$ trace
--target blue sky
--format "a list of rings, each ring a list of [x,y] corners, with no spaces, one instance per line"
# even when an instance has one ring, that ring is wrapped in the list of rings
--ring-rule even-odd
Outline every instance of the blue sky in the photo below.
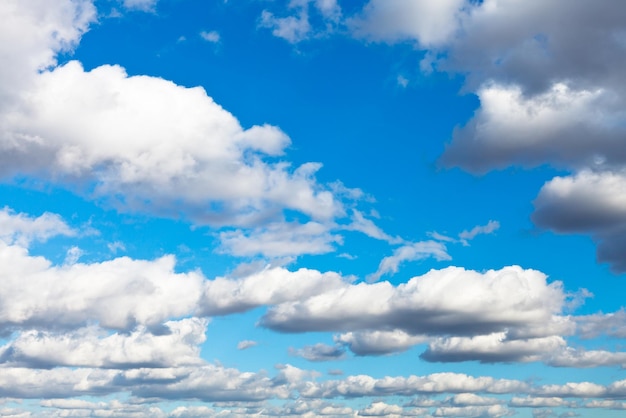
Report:
[[[0,8],[0,186],[0,416],[112,416],[201,417],[223,416],[618,417],[626,410],[626,312],[623,306],[626,265],[626,94],[622,80],[626,64],[626,6],[611,0],[481,0],[274,0],[4,0]]]

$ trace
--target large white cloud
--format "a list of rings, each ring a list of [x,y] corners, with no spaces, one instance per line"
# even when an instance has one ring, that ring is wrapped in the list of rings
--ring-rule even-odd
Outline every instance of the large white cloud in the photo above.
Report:
[[[291,209],[317,220],[331,220],[345,212],[329,188],[316,182],[314,174],[322,166],[313,162],[293,167],[281,157],[290,142],[288,136],[275,126],[261,125],[244,129],[233,115],[214,102],[201,87],[187,88],[156,77],[127,75],[121,66],[105,65],[86,72],[76,60],[56,67],[56,54],[74,47],[95,19],[95,9],[91,1],[67,0],[52,3],[34,0],[20,2],[11,0],[0,6],[2,21],[11,22],[0,29],[0,59],[2,63],[0,77],[0,175],[6,178],[16,175],[41,176],[114,206],[121,210],[140,211],[190,219],[200,224],[249,226],[272,219],[282,220],[282,209]],[[142,7],[154,2],[127,1],[127,7]],[[333,9],[329,2],[319,2],[320,11]]]
[[[104,65],[86,73],[78,62],[73,61],[51,71],[40,74],[34,88],[23,93],[20,105],[11,112],[0,114],[0,140],[4,176],[20,173],[34,175],[45,173],[60,182],[77,182],[92,190],[94,196],[110,200],[121,209],[150,211],[173,216],[180,213],[200,223],[227,224],[244,224],[273,215],[278,216],[282,208],[294,209],[317,219],[329,219],[343,211],[330,191],[323,191],[312,176],[320,165],[306,164],[291,172],[286,163],[266,163],[263,157],[281,155],[290,140],[279,128],[266,125],[243,129],[234,116],[215,103],[202,88],[185,88],[159,78],[144,76],[129,77],[121,67]]]
[[[175,259],[170,255],[153,261],[135,260],[125,257],[99,263],[53,266],[46,258],[30,256],[23,248],[0,243],[0,262],[7,267],[0,272],[0,279],[3,285],[0,291],[0,327],[5,330],[17,327],[72,328],[94,321],[107,328],[127,330],[138,324],[157,326],[172,318],[190,315],[195,310],[203,289],[203,276],[198,272],[174,273]]]
[[[456,267],[440,270],[433,270],[424,275],[413,278],[406,283],[394,286],[387,282],[348,285],[305,299],[280,304],[271,308],[261,320],[261,324],[272,329],[289,332],[322,331],[388,330],[393,329],[403,330],[414,335],[424,334],[437,335],[482,335],[488,332],[500,332],[506,329],[524,329],[550,322],[561,311],[565,296],[559,282],[548,284],[545,275],[537,271],[511,267],[479,273]]]

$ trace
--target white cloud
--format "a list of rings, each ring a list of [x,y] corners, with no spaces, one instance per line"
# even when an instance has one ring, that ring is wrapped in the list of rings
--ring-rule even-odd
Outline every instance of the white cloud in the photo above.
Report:
[[[539,226],[563,233],[578,233],[583,232],[590,233],[598,243],[597,256],[599,261],[610,263],[613,269],[620,272],[626,271],[626,253],[624,248],[626,225],[626,174],[622,172],[596,172],[588,170],[584,170],[573,176],[556,177],[544,185],[534,203],[535,211],[532,217],[534,222]]]
[[[509,165],[536,166],[549,161],[555,164],[576,167],[587,165],[593,166],[599,163],[626,162],[626,154],[620,145],[624,130],[620,126],[626,115],[617,102],[613,92],[601,88],[576,90],[563,83],[553,84],[548,90],[536,95],[527,95],[520,86],[491,83],[483,86],[477,91],[481,106],[472,120],[464,127],[455,131],[453,140],[441,158],[445,165],[458,165],[470,171],[481,173],[493,168],[503,168]]]
[[[461,239],[463,243],[467,245],[467,241],[474,239],[477,235],[486,234],[490,234],[499,229],[501,224],[497,221],[490,220],[487,224],[483,226],[479,225],[474,227],[469,231],[465,230],[459,234],[459,238]]]
[[[208,31],[204,31],[200,32],[200,37],[208,42],[213,43],[217,43],[221,40],[220,34],[216,31],[212,31],[206,32]]]
[[[169,367],[202,363],[199,346],[205,339],[207,320],[191,318],[178,321],[169,321],[164,324],[167,331],[161,335],[153,335],[142,325],[127,334],[115,333],[110,335],[95,326],[62,333],[32,330],[22,332],[12,341],[0,348],[0,362],[29,367],[54,367],[63,366],[113,368],[148,367]]]
[[[62,0],[51,2],[44,0],[5,0],[0,5],[0,19],[3,23],[0,28],[0,62],[4,63],[0,68],[0,112],[6,111],[7,106],[17,100],[22,89],[30,86],[38,71],[56,65],[56,52],[71,50],[76,46],[83,33],[87,31],[89,24],[96,20],[96,10],[90,0]]]
[[[626,403],[618,401],[612,400],[595,400],[584,403],[583,406],[586,408],[597,408],[617,410],[622,410],[626,409]]]
[[[400,264],[406,261],[414,261],[430,257],[433,257],[438,260],[450,260],[451,258],[448,254],[445,245],[439,242],[433,241],[423,241],[404,245],[399,248],[395,249],[393,255],[383,258],[380,263],[377,271],[367,277],[368,281],[373,282],[378,280],[384,275],[397,273],[399,268]]]
[[[502,403],[502,400],[496,398],[480,396],[472,393],[461,393],[453,396],[450,400],[452,405],[463,406],[481,406],[494,405]]]
[[[290,349],[289,351],[291,355],[304,358],[306,360],[315,362],[339,360],[345,357],[345,350],[339,346],[335,346],[320,343],[308,346],[298,349]]]
[[[258,342],[251,340],[241,340],[237,345],[237,349],[239,350],[243,350],[254,347],[258,345]]]
[[[511,415],[511,411],[502,405],[492,405],[490,406],[476,406],[454,407],[440,407],[435,410],[434,416],[439,417],[499,417]]]
[[[513,397],[509,402],[509,406],[516,407],[529,407],[533,408],[544,407],[574,407],[577,405],[571,401],[567,401],[561,398],[557,397],[527,397],[523,398],[519,397]]]
[[[351,29],[354,36],[376,41],[395,42],[410,40],[415,40],[423,47],[437,46],[446,42],[455,34],[458,26],[458,19],[457,15],[466,0],[443,0],[435,2],[424,0],[370,0],[363,9],[360,16],[348,20],[347,24]]]
[[[299,390],[302,397],[309,398],[359,397],[374,396],[412,396],[423,394],[456,393],[473,393],[477,392],[497,394],[527,392],[529,388],[528,384],[520,381],[503,379],[495,379],[491,377],[474,377],[458,373],[437,373],[425,376],[387,377],[378,379],[365,375],[349,376],[341,380],[330,380],[322,382],[312,383]]]
[[[296,16],[276,17],[273,14],[266,10],[263,11],[261,17],[259,26],[272,29],[272,34],[277,37],[284,39],[293,44],[300,42],[308,38],[312,29],[310,23],[309,24],[308,12],[306,8],[301,8]]]
[[[440,338],[430,342],[428,349],[420,356],[427,361],[455,362],[476,360],[484,363],[501,362],[525,362],[540,361],[545,358],[548,353],[563,349],[567,344],[561,336],[551,336],[518,340],[508,340],[505,332],[486,335],[467,337],[458,337]]]
[[[158,1],[159,0],[123,0],[123,6],[128,9],[133,10],[149,11],[153,11]]]
[[[0,259],[5,267],[0,273],[0,280],[4,284],[0,290],[0,327],[6,330],[15,327],[61,328],[76,327],[97,320],[103,327],[124,330],[132,329],[137,323],[155,327],[168,319],[192,314],[196,308],[198,300],[202,292],[203,276],[196,272],[178,274],[174,272],[175,259],[171,255],[152,261],[134,260],[124,257],[99,263],[52,266],[50,262],[42,257],[31,257],[22,247],[0,244]]]
[[[557,351],[547,357],[546,363],[552,366],[559,367],[594,368],[604,366],[619,366],[623,369],[626,365],[626,352],[617,352],[601,350],[592,350],[576,349],[568,347],[562,350]]]
[[[367,407],[359,411],[358,414],[360,416],[400,416],[403,412],[403,408],[400,406],[387,404],[383,402],[374,402]]]
[[[35,218],[23,213],[16,213],[8,207],[4,207],[0,212],[0,239],[8,244],[17,244],[21,246],[26,246],[33,241],[45,241],[54,236],[60,235],[71,236],[76,235],[76,231],[69,227],[59,215],[46,212],[40,216]]]
[[[280,267],[275,268],[269,268],[240,279],[219,278],[206,282],[202,303],[202,312],[208,315],[221,315],[248,310],[265,305],[269,305],[308,298],[326,292],[344,287],[347,283],[341,276],[335,273],[321,273],[315,270],[302,269],[292,272]]]
[[[616,312],[604,314],[602,313],[588,315],[578,316],[574,318],[577,324],[577,333],[581,338],[588,339],[594,338],[603,335],[619,338],[626,338],[626,312],[623,308]]]
[[[314,3],[315,8],[326,18],[332,21],[338,21],[341,16],[341,9],[337,1],[338,0],[315,0]]]
[[[277,17],[272,13],[267,10],[263,10],[260,19],[259,26],[271,29],[274,36],[284,39],[290,43],[295,44],[313,37],[317,37],[322,36],[333,31],[336,26],[340,23],[342,13],[341,8],[336,0],[291,0],[288,4],[288,11],[292,14],[285,17]],[[311,23],[310,14],[312,11],[321,18],[323,25],[320,27],[315,27]]]
[[[221,251],[238,256],[245,256],[262,255],[268,257],[274,257],[297,256],[303,254],[321,254],[334,251],[333,244],[342,243],[342,237],[331,233],[331,226],[312,221],[305,224],[283,222],[279,223],[272,223],[260,228],[246,231],[240,230],[219,232]]]
[[[404,241],[399,237],[392,237],[386,233],[371,220],[366,218],[363,213],[357,210],[352,211],[351,223],[343,227],[344,230],[358,231],[372,238],[389,242],[391,244],[399,244]]]
[[[387,282],[348,284],[333,288],[317,295],[279,304],[270,308],[260,321],[261,325],[284,332],[383,330],[395,329],[404,331],[412,335],[481,335],[508,330],[529,337],[541,337],[528,331],[556,320],[556,329],[562,330],[568,323],[559,316],[565,302],[565,297],[560,281],[548,284],[545,275],[537,271],[511,267],[479,273],[455,267],[439,270],[433,270],[422,276],[415,277],[405,283],[394,286]],[[552,332],[554,327],[545,328]]]
[[[427,341],[427,337],[411,335],[401,330],[394,330],[390,331],[382,330],[378,331],[361,331],[345,333],[335,336],[335,342],[348,346],[351,351],[357,355],[380,355],[394,353],[404,351],[415,345],[423,343]]]

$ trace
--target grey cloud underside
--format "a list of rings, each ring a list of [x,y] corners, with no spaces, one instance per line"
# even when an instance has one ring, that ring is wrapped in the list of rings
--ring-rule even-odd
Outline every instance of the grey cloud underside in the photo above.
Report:
[[[532,216],[533,221],[539,226],[560,233],[589,233],[598,244],[597,249],[597,261],[610,263],[612,269],[617,272],[626,272],[626,197],[626,177],[623,171],[613,172],[601,172],[583,171],[574,176],[566,177],[558,177],[545,184],[534,202],[535,210]]]
[[[473,117],[463,126],[457,127],[440,160],[445,167],[456,167],[478,174],[511,166],[534,167],[546,164],[571,170],[573,180],[588,171],[609,176],[626,168],[626,91],[622,77],[626,69],[626,7],[625,3],[608,0],[593,2],[581,0],[544,2],[535,0],[519,3],[492,0],[477,4],[458,14],[458,26],[454,36],[439,45],[433,46],[428,53],[435,69],[465,74],[467,91],[475,91],[480,100],[480,106]],[[537,198],[533,220],[539,227],[562,233],[582,233],[591,235],[597,245],[597,261],[610,263],[613,272],[626,272],[624,206],[616,207],[586,197],[547,195],[545,185]],[[597,188],[609,187],[606,183],[598,182]]]
[[[626,129],[619,127],[612,129],[599,128],[583,122],[574,121],[571,125],[556,132],[546,134],[539,129],[531,127],[525,132],[519,132],[526,127],[515,126],[516,131],[505,131],[484,135],[480,130],[481,121],[473,120],[463,127],[455,129],[451,145],[447,146],[440,160],[443,165],[450,167],[459,167],[476,174],[483,174],[494,169],[503,169],[513,165],[529,168],[540,166],[549,162],[559,167],[593,167],[600,161],[604,167],[620,167],[626,163]],[[514,136],[517,142],[508,142],[510,136]]]
[[[600,79],[602,84],[624,91],[620,80],[621,69],[626,68],[626,33],[625,29],[626,7],[623,3],[610,0],[603,0],[591,2],[584,0],[560,0],[548,2],[532,0],[521,3],[499,2],[498,7],[488,7],[498,2],[489,1],[471,11],[469,15],[461,18],[462,27],[457,37],[451,43],[445,58],[441,64],[443,69],[462,72],[467,74],[470,85],[477,86],[487,80],[496,80],[506,83],[520,84],[531,94],[546,90],[554,83],[567,81],[577,88],[595,88]]]
[[[559,282],[545,286],[545,276],[514,267],[496,271],[490,271],[483,275],[458,268],[451,268],[430,272],[395,288],[386,282],[373,284],[358,284],[346,289],[328,292],[302,301],[285,303],[270,308],[260,321],[260,325],[281,332],[383,330],[402,330],[413,335],[427,334],[432,335],[482,335],[507,329],[524,329],[550,322],[553,309],[558,309],[562,295]],[[517,295],[518,302],[506,301],[494,298],[497,293],[513,291],[508,286],[518,287],[518,280],[527,281],[537,299],[527,298],[523,295]],[[472,299],[462,292],[465,286],[472,286]],[[546,305],[540,306],[537,300],[543,300]]]
[[[373,316],[365,315],[357,317],[331,318],[308,318],[299,316],[287,322],[280,319],[273,309],[268,312],[260,321],[260,325],[279,332],[292,333],[381,329],[386,330],[401,329],[411,334],[446,335],[481,335],[504,330],[509,327],[522,324],[513,320],[509,321],[501,320],[488,320],[471,317],[461,312],[442,313],[437,311],[404,309],[398,310],[389,315]]]

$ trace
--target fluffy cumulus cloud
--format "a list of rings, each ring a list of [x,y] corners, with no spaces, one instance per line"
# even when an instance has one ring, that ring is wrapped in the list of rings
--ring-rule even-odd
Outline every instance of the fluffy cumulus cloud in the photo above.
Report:
[[[25,88],[30,87],[38,71],[55,65],[57,52],[70,50],[76,46],[82,35],[96,18],[96,10],[90,0],[65,0],[50,2],[43,0],[29,0],[25,1],[7,0],[0,5],[0,18],[4,23],[0,29],[0,77],[0,111],[5,112],[9,106],[19,99],[19,93]]]
[[[208,315],[222,315],[244,311],[265,305],[271,305],[304,299],[336,289],[346,287],[346,280],[336,273],[321,273],[315,270],[302,269],[292,272],[283,268],[269,268],[260,272],[238,279],[220,277],[206,283],[201,302],[201,311]]]
[[[0,9],[5,21],[16,22],[0,30],[4,46],[0,52],[3,61],[12,64],[3,66],[0,124],[1,173],[5,178],[19,175],[43,176],[105,201],[121,210],[139,210],[172,216],[182,215],[199,223],[211,224],[250,225],[272,216],[279,220],[283,208],[293,209],[316,219],[327,220],[344,212],[330,190],[315,182],[314,175],[321,165],[309,163],[292,169],[287,162],[277,161],[291,141],[277,126],[261,125],[244,129],[233,115],[214,102],[201,87],[186,88],[156,77],[127,75],[122,67],[105,65],[86,72],[76,60],[55,68],[55,54],[76,44],[95,16],[91,2],[64,1],[49,5],[33,0],[28,2],[7,2]]]
[[[598,167],[619,165],[626,162],[623,140],[625,133],[623,122],[626,118],[623,103],[612,91],[601,87],[573,88],[563,83],[556,83],[545,91],[532,95],[526,94],[520,85],[489,83],[480,88],[477,93],[480,100],[480,108],[467,125],[455,131],[451,145],[447,147],[442,159],[443,164],[454,166],[458,165],[472,172],[482,173],[494,168],[503,168],[513,164],[530,167],[540,165],[548,161],[561,167]]]
[[[267,163],[262,160],[263,155],[281,155],[290,139],[277,128],[266,125],[244,130],[233,116],[214,102],[202,88],[185,88],[158,78],[143,76],[128,77],[121,67],[104,65],[86,73],[78,62],[74,61],[38,76],[35,91],[24,98],[20,110],[2,117],[3,174],[46,172],[61,181],[84,182],[92,188],[95,197],[125,196],[111,203],[122,209],[155,211],[172,216],[180,211],[200,223],[229,224],[246,224],[286,207],[300,211],[315,218],[328,219],[339,213],[340,207],[329,191],[319,191],[312,174],[320,167],[311,163],[290,172],[286,163]]]
[[[558,281],[550,282],[542,272],[514,267],[478,272],[456,267],[434,270],[399,284],[372,282],[398,271],[402,263],[428,258],[450,260],[445,243],[466,242],[500,227],[496,220],[462,232],[456,239],[433,233],[434,240],[414,243],[389,235],[346,201],[363,199],[362,191],[346,189],[339,183],[321,184],[314,177],[321,164],[290,165],[285,156],[291,140],[279,127],[263,124],[245,127],[200,87],[188,88],[154,76],[128,75],[122,66],[104,65],[86,71],[78,60],[57,64],[57,54],[72,51],[98,14],[89,0],[5,0],[0,7],[0,89],[0,177],[45,180],[123,211],[184,218],[200,225],[215,226],[219,252],[241,257],[285,258],[330,252],[343,243],[340,231],[355,231],[397,247],[365,282],[334,272],[248,264],[223,277],[208,278],[199,270],[182,271],[173,254],[146,260],[128,257],[85,262],[82,249],[71,245],[62,264],[35,253],[32,244],[60,235],[66,240],[81,233],[55,213],[26,214],[0,209],[0,387],[0,415],[101,416],[460,416],[493,417],[509,415],[512,408],[588,408],[625,409],[626,380],[603,385],[583,381],[539,386],[532,382],[453,373],[377,377],[362,375],[321,378],[321,373],[281,363],[274,370],[251,372],[208,362],[201,356],[212,318],[264,308],[258,326],[285,333],[333,332],[332,343],[298,346],[285,353],[313,362],[398,353],[423,344],[422,359],[433,362],[541,362],[554,367],[625,366],[626,353],[569,347],[566,338],[624,337],[624,311],[577,316],[565,316],[568,296]],[[287,15],[264,11],[257,23],[293,44],[343,29],[357,38],[378,42],[411,42],[428,52],[423,64],[437,70],[468,73],[467,88],[477,91],[481,104],[472,120],[456,131],[442,161],[477,172],[514,164],[529,166],[552,162],[575,172],[546,183],[535,201],[535,223],[561,233],[590,233],[599,243],[599,258],[624,271],[624,196],[623,107],[622,66],[624,8],[606,0],[597,1],[592,11],[586,2],[427,1],[372,0],[347,19],[337,0],[290,0]],[[156,11],[157,0],[118,0],[126,10]],[[261,350],[272,344],[243,338],[231,348]],[[14,404],[13,400],[40,399],[37,413]],[[210,42],[220,42],[219,32],[194,32]],[[112,254],[126,246],[115,237],[109,248]],[[566,7],[568,19],[556,20],[554,10]],[[187,402],[168,411],[160,401]],[[607,66],[601,57],[615,55],[614,66]],[[497,36],[505,26],[508,39]]]
[[[153,261],[135,260],[125,257],[99,263],[53,266],[46,258],[30,256],[23,248],[0,243],[0,260],[11,268],[4,268],[0,274],[3,285],[0,291],[0,326],[4,331],[16,328],[43,327],[52,329],[79,326],[95,321],[107,328],[126,330],[132,329],[135,325],[158,326],[169,319],[191,314],[197,306],[197,302],[202,292],[203,278],[201,274],[192,272],[178,274],[174,272],[175,258],[168,256]]]
[[[22,332],[11,342],[0,348],[0,362],[8,365],[28,367],[50,367],[61,366],[115,368],[148,367],[174,367],[184,365],[201,364],[199,345],[205,340],[207,321],[195,318],[165,322],[165,332],[160,335],[154,335],[144,327],[139,327],[128,334],[116,333],[109,335],[103,330],[93,326],[63,333],[31,330]]]
[[[355,355],[381,355],[395,353],[407,350],[413,346],[424,342],[428,340],[427,336],[412,335],[402,330],[394,330],[390,331],[382,330],[377,330],[373,331],[360,331],[343,333],[336,336],[335,341],[340,344],[347,346]]]
[[[507,329],[518,329],[520,334],[529,333],[526,329],[552,322],[554,316],[561,311],[565,298],[560,282],[547,283],[545,275],[537,271],[512,267],[480,273],[456,267],[440,270],[433,270],[424,275],[413,278],[407,282],[394,286],[388,282],[348,284],[310,298],[280,304],[271,308],[261,320],[261,325],[285,332],[379,330],[397,329],[416,335],[427,333],[433,335],[459,334],[470,336],[503,331]]]

